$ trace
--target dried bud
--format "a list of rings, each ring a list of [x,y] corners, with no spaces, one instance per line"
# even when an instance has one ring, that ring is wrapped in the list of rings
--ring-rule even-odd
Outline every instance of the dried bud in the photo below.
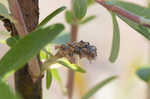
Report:
[[[78,54],[80,58],[84,58],[84,57],[88,59],[90,61],[94,59],[95,59],[95,58],[97,55],[97,50],[95,46],[89,44],[89,42],[85,42],[81,40],[80,42],[70,42],[65,45],[64,44],[59,46],[54,47],[57,49],[58,49],[58,54],[62,56],[63,57],[65,57],[69,59],[69,60],[73,58],[76,53],[77,56]]]

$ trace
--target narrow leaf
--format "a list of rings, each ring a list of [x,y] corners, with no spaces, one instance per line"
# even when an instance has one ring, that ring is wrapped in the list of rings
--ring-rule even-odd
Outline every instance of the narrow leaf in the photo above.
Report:
[[[97,84],[86,93],[82,98],[83,99],[90,99],[91,95],[92,96],[97,92],[103,87],[109,83],[117,78],[116,76],[111,76],[113,77],[110,77]]]
[[[19,41],[16,45],[11,48],[0,61],[0,77],[5,77],[8,72],[15,71],[20,68],[24,66],[23,65],[39,52],[41,48],[42,48],[47,44],[51,42],[64,28],[65,27],[61,24],[54,24],[56,25],[47,26],[49,27],[39,29],[31,33],[22,39],[20,40]]]
[[[115,61],[117,58],[119,53],[120,45],[120,33],[117,21],[116,17],[114,13],[111,13],[113,22],[113,38],[112,45],[111,54],[109,58],[110,62],[115,62]]]
[[[70,11],[66,11],[65,16],[66,22],[69,24],[73,24],[74,22],[74,18],[75,20],[73,13]]]
[[[52,81],[52,77],[51,70],[49,68],[46,72],[46,88],[49,89],[51,85]]]
[[[69,32],[62,32],[62,33],[58,35],[56,39],[55,39],[50,43],[59,44],[65,44],[70,41],[70,36]]]
[[[145,82],[149,82],[150,80],[150,67],[141,67],[143,68],[139,68],[136,73],[139,77],[141,79],[145,81]]]
[[[45,25],[54,17],[58,14],[65,10],[66,7],[62,6],[64,7],[61,7],[57,9],[46,17],[43,21],[42,19],[42,23],[41,21],[40,24],[36,27],[39,28]]]
[[[18,97],[20,96],[18,96],[14,94],[13,93],[11,89],[10,89],[8,85],[1,81],[0,82],[0,99],[22,99]]]
[[[150,40],[150,33],[149,29],[132,21],[124,17],[118,15],[121,20],[122,20],[129,25],[129,26],[142,35],[147,39]]]
[[[59,82],[57,83],[62,83],[62,80],[57,69],[56,68],[52,68],[54,69],[51,69],[52,76]]]
[[[80,72],[85,73],[86,71],[76,64],[72,64],[66,59],[60,59],[56,62],[64,66],[77,72]]]
[[[8,10],[5,6],[5,4],[4,6],[1,2],[0,5],[0,16],[2,16],[6,18],[10,17],[8,11]]]
[[[59,85],[63,93],[66,94],[66,89],[63,84],[62,81],[62,80],[58,71],[56,68],[52,68],[54,69],[51,69],[52,77],[55,78]]]
[[[118,6],[134,14],[145,18],[150,19],[150,8],[147,8],[133,3],[121,1],[106,1],[107,4],[114,5]],[[139,33],[149,40],[150,40],[150,33],[149,28],[145,27],[130,20],[124,17],[118,15],[119,17],[120,18],[131,27]]]
[[[93,16],[89,16],[81,21],[80,24],[85,24],[91,21],[97,17],[94,15]]]
[[[94,4],[96,2],[93,0],[87,0],[87,5],[88,7]]]
[[[8,46],[11,47],[15,45],[16,45],[16,44],[19,40],[19,36],[15,36],[13,37],[9,37],[6,41]]]
[[[87,1],[85,0],[73,0],[73,12],[76,17],[76,18],[80,20],[81,19],[86,15],[87,7]]]

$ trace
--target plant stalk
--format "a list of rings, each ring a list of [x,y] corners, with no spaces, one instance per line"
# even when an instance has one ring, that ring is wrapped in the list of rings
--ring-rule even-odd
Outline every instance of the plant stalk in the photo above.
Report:
[[[73,93],[74,82],[74,78],[75,74],[73,70],[68,70],[68,74],[67,87],[66,85],[68,94],[68,99],[72,99]],[[71,37],[70,41],[72,42],[77,40],[78,29],[78,25],[76,24],[72,24],[71,26],[71,30],[70,39]],[[73,63],[76,63],[76,60],[74,59],[70,61]]]

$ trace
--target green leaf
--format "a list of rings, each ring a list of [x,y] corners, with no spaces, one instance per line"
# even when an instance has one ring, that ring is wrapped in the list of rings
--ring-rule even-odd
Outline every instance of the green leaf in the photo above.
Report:
[[[12,46],[16,45],[17,41],[18,43],[19,37],[20,36],[13,36],[15,37],[10,37],[6,40],[7,44],[9,47],[14,47]]]
[[[13,93],[11,89],[10,89],[8,85],[1,81],[0,82],[0,99],[22,99],[20,97],[14,94]]]
[[[110,62],[115,62],[115,61],[117,58],[119,53],[120,45],[120,33],[117,21],[115,13],[111,13],[113,22],[113,39],[112,43],[111,54],[109,58]]]
[[[34,56],[39,52],[41,48],[42,48],[47,44],[51,42],[59,33],[63,31],[64,27],[62,24],[54,24],[56,25],[52,25],[44,28],[39,29],[35,31],[34,31],[23,38],[24,39],[19,40],[19,42],[8,51],[5,55],[0,61],[0,77],[8,76],[6,74],[9,72],[15,71],[20,68]]]
[[[42,49],[40,52],[40,59],[42,60],[46,60],[47,59],[47,55]]]
[[[74,16],[72,12],[70,11],[66,11],[65,16],[66,22],[69,24],[73,24],[74,22],[75,17]]]
[[[60,59],[56,62],[64,66],[77,72],[80,72],[85,73],[86,71],[76,64],[72,64],[66,59]]]
[[[131,27],[135,30],[142,35],[147,39],[150,40],[150,32],[148,28],[138,24],[124,17],[120,16],[118,17],[121,19]]]
[[[145,18],[150,19],[150,8],[143,7],[139,5],[132,3],[120,1],[107,1],[106,0],[107,4],[115,5],[120,7],[128,11],[133,13],[134,14]],[[124,17],[118,15],[120,19],[121,19],[131,27],[139,33],[149,40],[150,40],[150,33],[149,28],[145,27],[130,20]]]
[[[82,98],[83,99],[90,99],[91,95],[92,96],[97,92],[103,87],[109,83],[117,78],[116,76],[111,76],[113,77],[110,77],[97,84],[86,93]]]
[[[5,6],[5,4],[4,6],[1,2],[0,5],[0,16],[8,17],[9,15],[7,8]]]
[[[141,6],[140,5],[129,2],[119,1],[106,1],[107,4],[114,5],[118,6],[126,10],[135,14],[139,16],[143,16],[142,17],[150,19],[150,8],[148,8]]]
[[[65,44],[70,41],[70,36],[69,32],[62,32],[62,33],[58,35],[56,39],[51,42],[51,43],[58,44]]]
[[[76,17],[76,18],[80,20],[81,19],[86,15],[87,7],[87,1],[85,0],[73,0],[73,12]]]
[[[51,70],[49,68],[46,72],[46,88],[49,89],[51,85],[52,81],[52,77]]]
[[[136,73],[139,77],[141,79],[145,81],[145,82],[149,82],[150,80],[150,67],[141,67],[143,68],[139,68]]]
[[[51,69],[52,76],[59,82],[57,83],[62,83],[62,80],[57,69],[56,68],[52,68],[54,69]]]
[[[87,0],[87,5],[88,7],[94,4],[96,2],[93,0]]]
[[[58,14],[65,10],[67,8],[63,6],[64,7],[61,7],[57,9],[46,17],[43,21],[42,19],[42,23],[41,21],[40,24],[36,27],[39,28],[45,25],[54,17]]]
[[[62,80],[58,71],[56,68],[53,68],[51,69],[52,77],[55,78],[59,85],[63,93],[66,94],[66,88],[64,86],[62,82]]]
[[[85,24],[91,21],[97,17],[94,15],[93,16],[89,16],[82,20],[81,21],[79,24]]]

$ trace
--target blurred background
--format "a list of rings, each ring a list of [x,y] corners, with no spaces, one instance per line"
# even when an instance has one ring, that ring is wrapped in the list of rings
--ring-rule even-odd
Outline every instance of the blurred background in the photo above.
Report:
[[[96,59],[90,63],[87,59],[80,60],[83,68],[88,72],[85,74],[76,74],[74,93],[74,99],[79,99],[79,96],[81,96],[89,89],[97,83],[113,75],[117,75],[118,79],[110,83],[103,88],[94,95],[91,99],[146,99],[147,95],[147,88],[146,83],[139,79],[136,75],[136,70],[139,66],[144,65],[149,63],[150,59],[150,42],[141,35],[135,31],[122,21],[118,19],[120,29],[121,39],[120,51],[118,59],[115,63],[110,63],[108,59],[110,54],[112,38],[113,30],[111,17],[107,10],[98,4],[93,4],[88,10],[87,15],[96,15],[97,17],[96,19],[83,26],[79,27],[78,41],[83,40],[89,42],[97,47],[98,55]],[[64,5],[67,6],[67,9],[70,9],[70,0],[40,0],[40,21],[50,13],[59,7]],[[62,93],[58,84],[54,79],[51,87],[48,91],[45,86],[45,80],[43,80],[44,99],[65,99],[65,97]],[[69,25],[65,22],[64,13],[61,13],[54,18],[49,24],[59,22],[64,23],[66,27],[66,31],[70,31]],[[61,75],[63,81],[63,85],[66,86],[67,74],[67,68],[60,68],[59,71]],[[10,48],[4,44],[0,44],[0,57],[2,57],[7,51]],[[147,6],[147,0],[123,0],[126,1],[133,2],[143,6]],[[13,88],[13,77],[11,77],[9,82]],[[0,39],[6,39],[1,33]],[[0,25],[0,30],[4,29],[1,23]],[[0,0],[1,2],[6,0]]]

